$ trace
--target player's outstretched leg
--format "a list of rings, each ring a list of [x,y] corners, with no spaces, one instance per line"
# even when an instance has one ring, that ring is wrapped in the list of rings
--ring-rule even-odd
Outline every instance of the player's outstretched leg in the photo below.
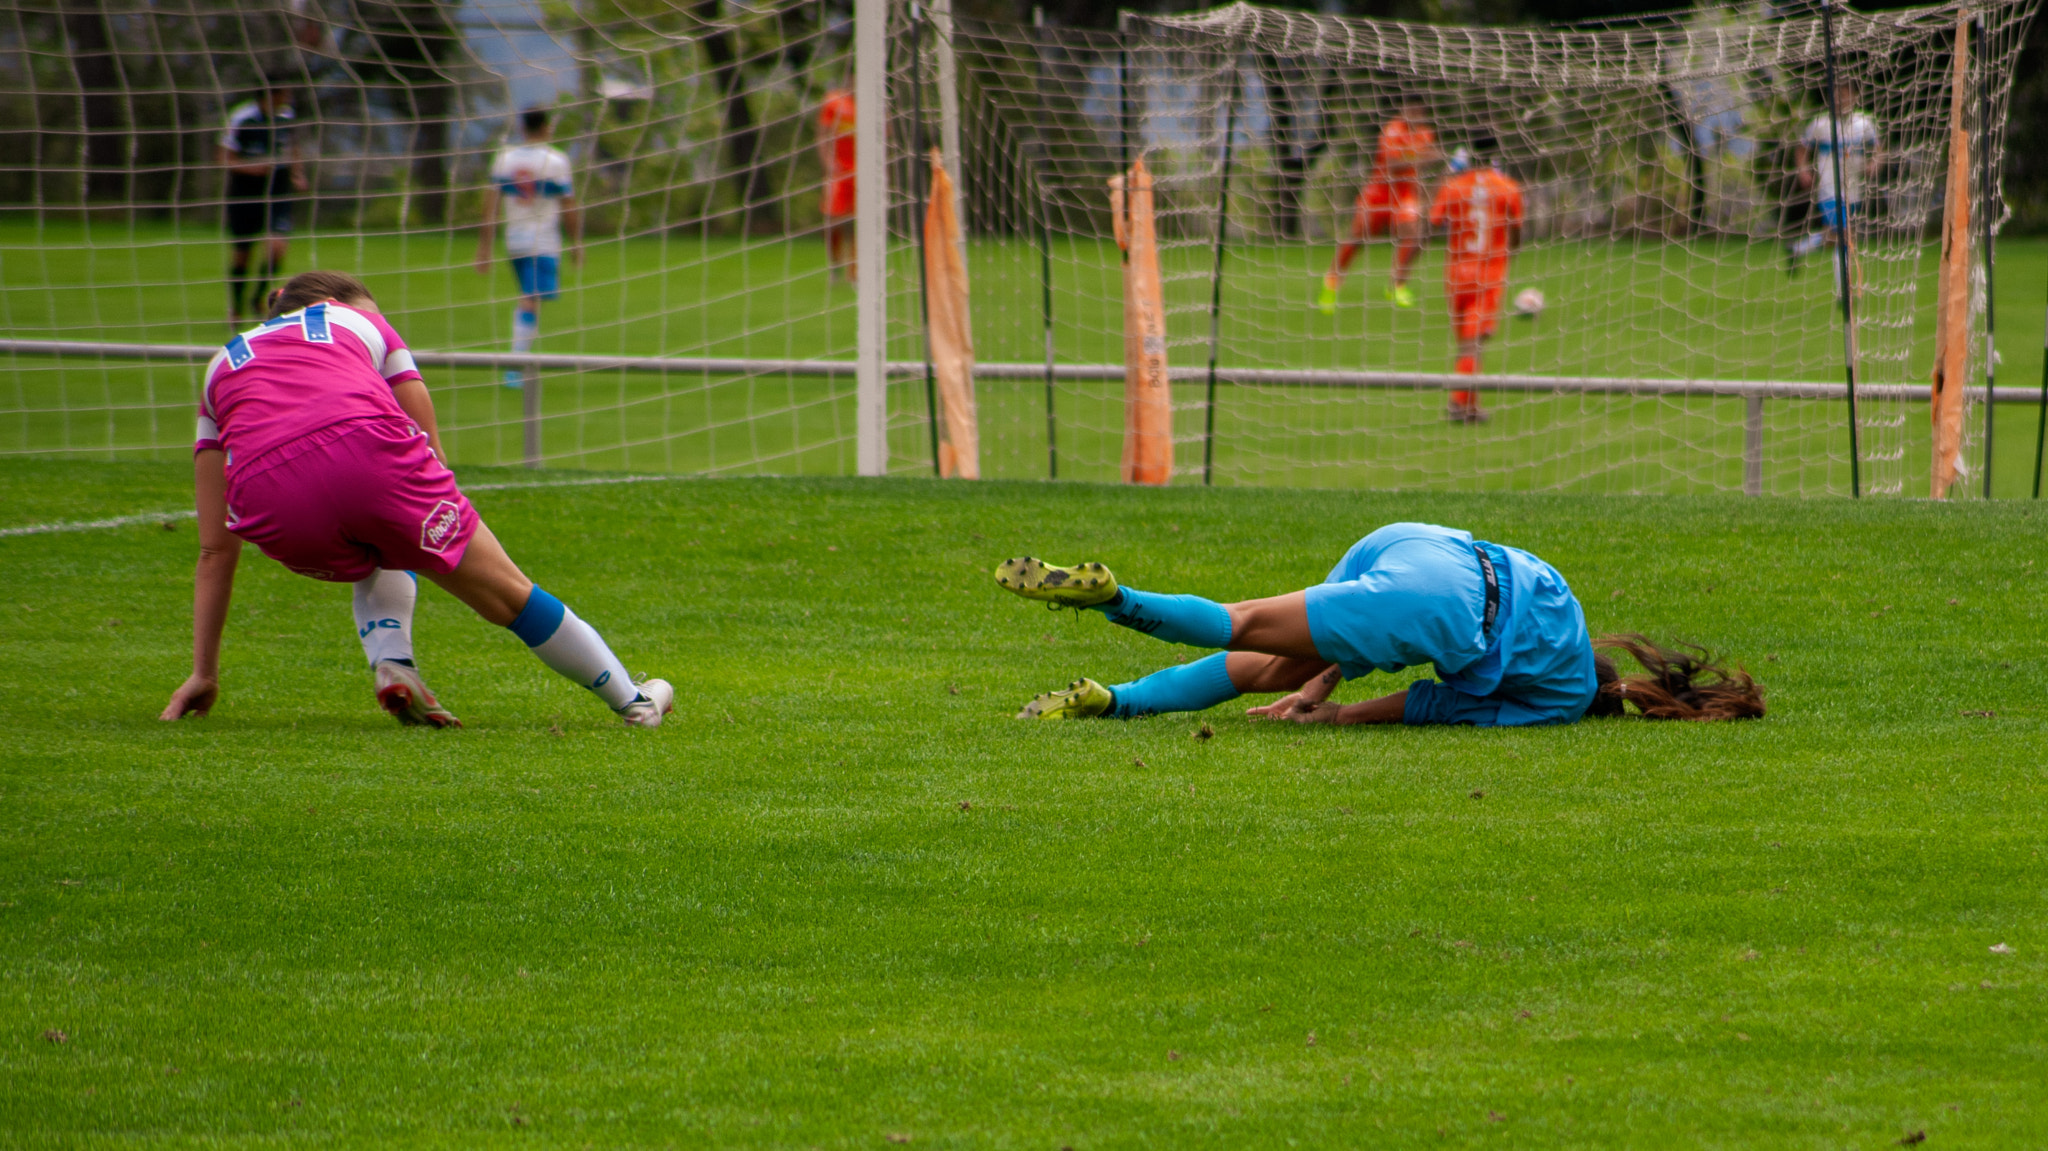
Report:
[[[489,622],[508,628],[548,667],[593,692],[630,726],[657,727],[673,708],[674,689],[664,680],[652,679],[636,684],[597,631],[556,598],[526,578],[485,525],[479,522],[459,565],[450,573],[430,577]]]
[[[1132,682],[1106,687],[1092,679],[1076,680],[1065,689],[1043,693],[1025,705],[1017,717],[1026,719],[1137,718],[1171,712],[1200,711],[1238,697],[1242,693],[1233,685],[1226,666],[1227,654],[1219,652],[1190,664],[1168,667]]]
[[[1005,561],[994,571],[997,584],[1023,597],[1051,602],[1054,606],[1085,607],[1102,612],[1111,622],[1168,642],[1293,658],[1319,658],[1308,626],[1304,593],[1297,591],[1277,596],[1224,604],[1200,596],[1155,593],[1120,585],[1104,564],[1092,563],[1063,567],[1028,556]]]
[[[1330,316],[1335,314],[1343,279],[1361,247],[1368,229],[1365,211],[1362,206],[1355,211],[1350,238],[1339,246],[1330,268],[1323,277],[1317,299],[1317,308],[1323,315]]]
[[[1415,308],[1417,300],[1409,284],[1413,264],[1420,251],[1424,234],[1419,206],[1411,204],[1405,206],[1400,218],[1392,281],[1386,297],[1400,308]]]
[[[247,294],[249,265],[255,244],[254,240],[238,238],[232,242],[230,259],[227,271],[227,278],[230,302],[230,325],[239,328],[245,321],[245,299]],[[260,307],[262,301],[258,299],[249,302]]]
[[[520,298],[515,307],[510,348],[514,354],[525,354],[531,352],[538,336],[539,300],[536,296],[527,295]],[[507,368],[504,373],[504,387],[517,390],[523,387],[525,371],[519,368]]]
[[[1189,664],[1168,667],[1132,682],[1106,687],[1091,679],[1077,680],[1066,689],[1041,694],[1024,707],[1018,718],[1066,719],[1093,718],[1138,718],[1159,714],[1205,710],[1250,692],[1279,692],[1297,690],[1328,668],[1328,662],[1320,658],[1279,657],[1246,652],[1218,653]]]
[[[1218,603],[1198,596],[1151,593],[1120,586],[1107,567],[1097,562],[1064,567],[1028,556],[1005,561],[994,571],[997,584],[1025,598],[1047,601],[1057,607],[1092,608],[1102,611],[1112,622],[1168,641],[1206,647],[1224,647],[1232,640],[1232,623],[1229,611]]]
[[[416,596],[416,578],[411,572],[380,570],[353,584],[353,609],[358,635],[376,681],[376,695],[379,705],[405,726],[422,725],[436,728],[461,727],[460,721],[440,703],[424,682],[415,665],[411,629]]]
[[[268,284],[282,272],[287,251],[287,242],[281,237],[273,236],[264,242],[264,257],[261,266],[250,281],[249,297],[254,312],[260,316],[268,310]]]

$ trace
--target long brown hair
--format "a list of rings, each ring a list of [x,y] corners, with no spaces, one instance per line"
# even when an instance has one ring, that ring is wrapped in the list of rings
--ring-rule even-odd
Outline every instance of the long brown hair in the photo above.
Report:
[[[1762,687],[1741,667],[1731,670],[1715,662],[1709,650],[1693,645],[1662,646],[1639,634],[1603,635],[1594,640],[1596,674],[1599,686],[1588,716],[1619,716],[1629,714],[1630,704],[1641,718],[1701,721],[1760,718],[1766,713]],[[1628,653],[1647,674],[1621,677],[1610,651]]]
[[[374,298],[362,281],[346,273],[316,270],[304,272],[294,276],[271,295],[269,302],[270,317],[274,318],[331,299],[346,303],[367,301],[374,302]]]

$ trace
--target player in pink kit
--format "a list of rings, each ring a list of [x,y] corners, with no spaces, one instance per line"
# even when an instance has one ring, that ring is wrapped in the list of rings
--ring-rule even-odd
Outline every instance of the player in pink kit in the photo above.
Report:
[[[458,488],[440,445],[431,398],[404,342],[381,316],[363,283],[339,272],[308,272],[295,277],[273,297],[271,320],[232,339],[206,369],[195,447],[195,484],[201,547],[195,582],[194,667],[160,716],[167,721],[208,712],[218,698],[219,650],[241,545],[246,540],[299,575],[353,584],[357,629],[376,678],[379,705],[406,724],[461,726],[427,689],[412,660],[411,622],[419,572],[493,623],[509,628],[549,667],[594,692],[630,726],[657,727],[673,706],[673,688],[660,678],[636,684],[597,632],[519,570]]]

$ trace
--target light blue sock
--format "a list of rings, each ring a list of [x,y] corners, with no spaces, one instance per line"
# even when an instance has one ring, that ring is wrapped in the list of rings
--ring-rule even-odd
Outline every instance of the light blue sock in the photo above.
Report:
[[[1107,715],[1116,718],[1136,718],[1167,712],[1200,711],[1242,695],[1232,683],[1226,669],[1227,654],[1219,652],[1190,664],[1166,668],[1134,682],[1111,687],[1116,702]]]
[[[1115,624],[1151,635],[1164,641],[1211,648],[1227,647],[1232,634],[1231,618],[1223,606],[1200,596],[1152,593],[1126,587],[1121,589],[1117,599],[1095,606]]]

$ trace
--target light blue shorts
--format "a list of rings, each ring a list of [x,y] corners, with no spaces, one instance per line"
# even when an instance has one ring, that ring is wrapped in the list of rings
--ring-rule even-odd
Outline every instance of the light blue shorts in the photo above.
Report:
[[[510,261],[522,295],[537,297],[546,300],[556,299],[558,295],[559,279],[559,258],[552,256],[517,256]]]

